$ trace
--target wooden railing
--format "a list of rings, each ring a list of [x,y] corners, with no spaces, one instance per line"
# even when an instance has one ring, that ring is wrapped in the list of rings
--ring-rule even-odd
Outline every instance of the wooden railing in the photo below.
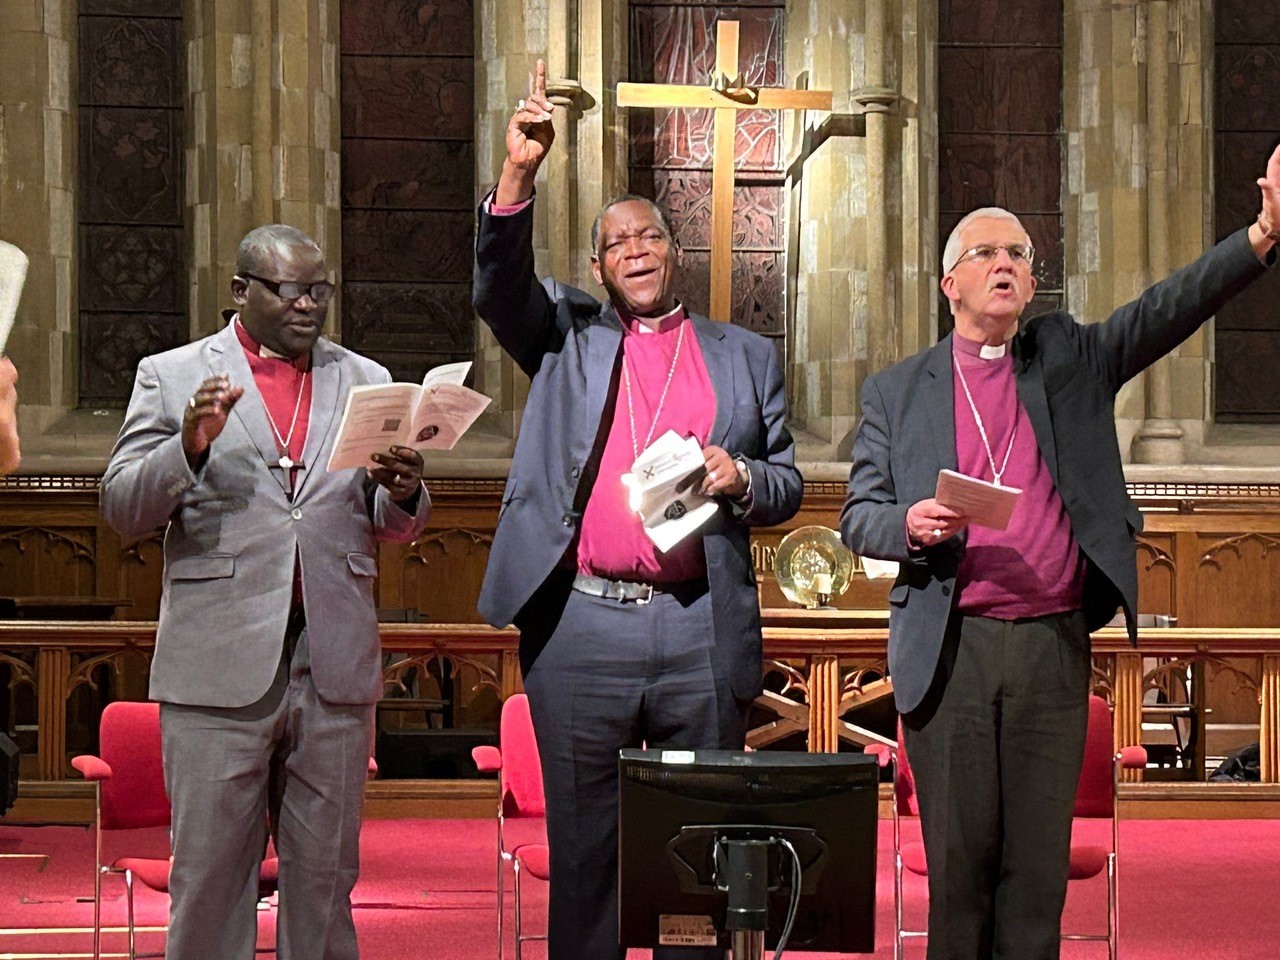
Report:
[[[844,719],[856,705],[891,694],[891,684],[884,678],[886,633],[883,614],[767,611],[765,633],[766,673],[782,676],[757,703],[776,718],[751,730],[751,743],[759,747],[802,732],[811,752],[836,750],[840,741],[867,742],[881,737]],[[1141,742],[1143,692],[1160,681],[1156,670],[1144,670],[1144,657],[1204,666],[1213,671],[1230,671],[1258,697],[1262,782],[1280,783],[1280,628],[1163,628],[1143,632],[1139,648],[1132,648],[1123,629],[1106,628],[1093,635],[1094,687],[1114,705],[1116,746]],[[119,670],[129,657],[149,658],[155,636],[155,623],[146,621],[84,622],[0,621],[0,661],[11,668],[11,686],[33,688],[38,706],[37,778],[56,782],[70,777],[67,755],[68,710],[70,694],[84,684],[94,685],[103,668]],[[472,668],[479,685],[492,687],[503,699],[520,689],[516,632],[469,624],[382,624],[383,649],[393,656],[385,672],[388,684],[396,684],[412,666],[424,670],[431,661],[447,659],[453,669]],[[1241,661],[1254,664],[1257,670],[1240,670]]]

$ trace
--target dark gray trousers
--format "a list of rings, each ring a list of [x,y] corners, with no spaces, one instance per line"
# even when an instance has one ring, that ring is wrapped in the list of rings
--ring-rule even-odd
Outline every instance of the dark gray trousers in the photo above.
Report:
[[[1008,621],[958,616],[940,661],[934,684],[921,707],[903,718],[908,761],[916,779],[929,872],[929,960],[1057,960],[1059,952],[1060,919],[1066,893],[1073,804],[1083,755],[1090,684],[1089,638],[1082,612],[1075,612],[1028,620]]]
[[[291,657],[287,650],[272,688],[256,703],[236,709],[161,704],[162,743],[166,786],[172,805],[171,913],[166,945],[166,960],[253,960],[256,942],[258,873],[266,845],[269,813],[280,863],[277,956],[282,960],[356,960],[359,954],[349,897],[359,871],[358,841],[371,738],[374,705],[334,705],[321,700],[312,682],[305,628],[300,631]]]
[[[740,749],[744,746],[748,704],[736,701],[726,678],[715,676],[710,657],[713,632],[711,597],[704,589],[695,596],[656,595],[650,604],[622,603],[571,591],[563,610],[524,678],[543,770],[551,869],[548,960],[604,960],[626,956],[618,944],[618,751],[627,746]],[[724,956],[712,950],[655,950],[655,958]]]

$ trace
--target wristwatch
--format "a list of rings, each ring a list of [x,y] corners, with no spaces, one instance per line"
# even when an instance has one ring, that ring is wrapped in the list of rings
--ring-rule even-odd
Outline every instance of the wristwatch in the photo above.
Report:
[[[733,459],[736,470],[746,487],[745,491],[740,495],[738,499],[744,499],[751,494],[751,476],[750,471],[743,457],[740,455]]]

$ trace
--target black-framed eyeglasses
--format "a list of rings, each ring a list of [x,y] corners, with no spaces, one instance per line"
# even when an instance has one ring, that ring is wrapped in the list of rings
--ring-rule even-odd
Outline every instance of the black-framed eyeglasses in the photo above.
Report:
[[[1035,252],[1033,246],[1028,243],[1009,243],[1005,244],[981,244],[965,250],[956,261],[956,265],[968,261],[989,262],[997,257],[1001,250],[1007,252],[1011,259],[1016,262],[1025,262],[1029,267],[1033,264]]]
[[[308,284],[286,281],[276,281],[254,274],[242,272],[240,276],[247,279],[256,280],[282,301],[295,301],[308,294],[317,304],[325,304],[331,299],[335,289],[334,284],[324,281]]]

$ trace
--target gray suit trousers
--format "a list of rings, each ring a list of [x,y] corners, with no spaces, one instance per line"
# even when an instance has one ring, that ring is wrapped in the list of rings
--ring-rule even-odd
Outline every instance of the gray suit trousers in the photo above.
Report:
[[[271,823],[280,863],[277,956],[282,960],[357,960],[358,951],[350,901],[359,866],[358,842],[372,730],[374,705],[333,705],[320,698],[312,681],[306,631],[303,627],[291,655],[286,647],[276,679],[261,700],[240,709],[161,704],[164,774],[173,812],[172,829],[171,915],[166,948],[166,960],[253,960],[256,942],[258,873]]]

